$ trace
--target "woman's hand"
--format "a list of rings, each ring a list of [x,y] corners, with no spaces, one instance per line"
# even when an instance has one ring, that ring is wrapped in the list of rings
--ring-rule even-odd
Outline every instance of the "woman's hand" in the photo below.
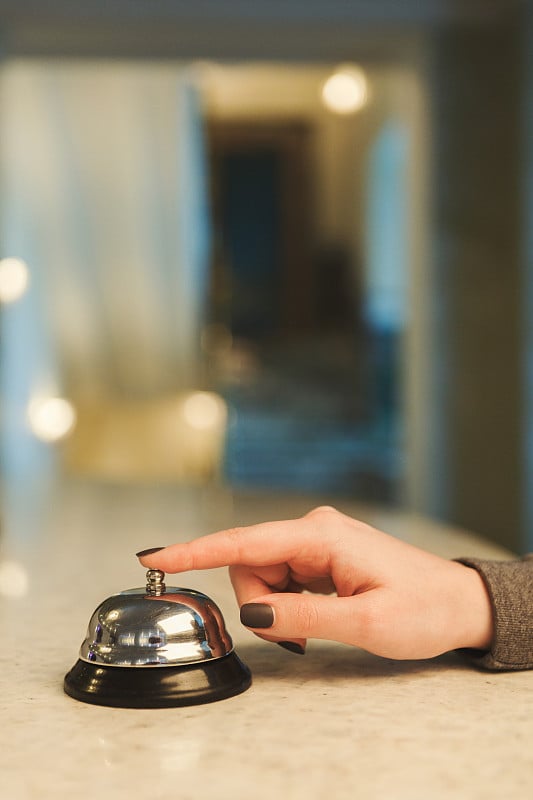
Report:
[[[232,582],[241,610],[241,621],[260,637],[303,652],[307,638],[329,639],[357,646],[376,654],[395,659],[425,659],[458,648],[489,649],[493,633],[493,623],[490,601],[482,579],[473,569],[425,552],[328,507],[321,507],[296,520],[272,522],[218,532],[187,543],[173,545],[147,555],[139,555],[146,568],[159,568],[169,573],[228,566]]]

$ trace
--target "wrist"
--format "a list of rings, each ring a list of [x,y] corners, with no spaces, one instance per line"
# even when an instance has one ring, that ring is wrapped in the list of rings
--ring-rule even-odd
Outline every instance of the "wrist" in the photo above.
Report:
[[[489,594],[483,578],[474,568],[461,564],[462,569],[461,584],[459,589],[460,611],[462,623],[460,627],[460,639],[459,648],[482,650],[490,650],[494,634],[494,618],[492,606]]]

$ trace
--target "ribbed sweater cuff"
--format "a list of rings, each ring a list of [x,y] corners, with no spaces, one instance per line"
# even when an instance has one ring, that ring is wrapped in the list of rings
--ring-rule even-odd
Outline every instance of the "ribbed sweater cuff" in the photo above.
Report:
[[[474,665],[491,670],[517,670],[533,668],[533,553],[519,561],[491,561],[472,558],[461,558],[455,560],[476,570],[482,577],[489,594],[494,616],[494,636],[490,652],[467,650],[462,651]]]

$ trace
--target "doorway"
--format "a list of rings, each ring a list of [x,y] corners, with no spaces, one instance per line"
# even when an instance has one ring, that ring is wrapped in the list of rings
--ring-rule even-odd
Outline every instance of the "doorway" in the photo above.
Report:
[[[349,494],[386,502],[399,498],[399,448],[396,432],[381,423],[391,409],[375,395],[383,390],[385,364],[376,365],[373,331],[366,316],[369,290],[365,211],[367,165],[381,121],[374,118],[375,110],[359,118],[339,119],[322,107],[317,89],[328,68],[275,68],[254,66],[211,69],[221,100],[209,95],[206,116],[214,248],[211,269],[210,321],[223,351],[222,368],[214,370],[212,386],[223,395],[232,410],[225,460],[225,477],[233,484]],[[287,98],[279,100],[291,89],[299,95],[292,115]],[[260,96],[264,107],[254,107],[254,98]]]
[[[304,122],[212,122],[208,127],[211,179],[212,215],[215,245],[212,273],[211,313],[213,321],[227,326],[232,336],[259,344],[313,327],[316,307],[312,238],[310,127]]]

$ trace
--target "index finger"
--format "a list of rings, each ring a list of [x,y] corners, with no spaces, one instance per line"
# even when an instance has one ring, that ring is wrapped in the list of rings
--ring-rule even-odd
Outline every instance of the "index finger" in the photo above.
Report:
[[[247,527],[240,527],[223,530],[185,543],[177,543],[152,554],[140,557],[141,564],[148,568],[158,568],[166,572],[173,573],[235,565],[256,566],[267,566],[288,561],[300,551],[307,536],[303,519],[262,523]]]

